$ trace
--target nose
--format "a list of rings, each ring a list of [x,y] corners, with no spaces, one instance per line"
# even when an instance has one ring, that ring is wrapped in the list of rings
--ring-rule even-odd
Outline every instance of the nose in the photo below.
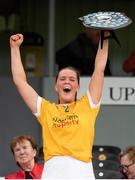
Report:
[[[66,83],[69,83],[69,79],[67,77],[65,80]]]
[[[22,148],[20,148],[20,154],[23,154],[24,153],[24,149]]]

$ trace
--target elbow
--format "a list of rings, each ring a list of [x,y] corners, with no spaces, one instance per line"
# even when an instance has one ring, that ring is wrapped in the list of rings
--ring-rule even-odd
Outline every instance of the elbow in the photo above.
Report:
[[[26,79],[21,78],[18,76],[14,76],[13,79],[14,84],[18,87],[21,83],[22,85],[22,82],[26,82]]]
[[[94,71],[98,74],[103,75],[104,75],[105,71],[105,67],[97,66],[96,66]]]
[[[20,81],[18,77],[13,77],[13,81],[16,86],[18,86]]]

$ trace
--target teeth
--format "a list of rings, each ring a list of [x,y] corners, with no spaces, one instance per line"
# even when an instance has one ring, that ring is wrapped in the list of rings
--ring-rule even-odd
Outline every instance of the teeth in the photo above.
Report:
[[[66,92],[70,92],[71,88],[72,87],[66,86],[62,89]]]
[[[65,86],[64,89],[64,90],[67,89],[65,90],[69,90],[72,89],[68,86]]]

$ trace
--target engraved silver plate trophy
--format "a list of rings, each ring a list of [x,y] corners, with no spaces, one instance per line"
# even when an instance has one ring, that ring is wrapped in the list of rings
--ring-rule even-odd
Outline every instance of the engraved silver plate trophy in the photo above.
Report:
[[[84,26],[90,28],[96,29],[100,29],[101,31],[101,47],[102,49],[103,41],[104,39],[109,38],[114,38],[119,45],[120,45],[120,43],[114,32],[114,30],[121,28],[123,28],[127,26],[132,23],[132,20],[123,13],[119,12],[97,12],[82,16],[84,17],[79,17],[79,20],[81,20]],[[110,36],[106,37],[104,37],[104,31],[108,31],[110,32]]]

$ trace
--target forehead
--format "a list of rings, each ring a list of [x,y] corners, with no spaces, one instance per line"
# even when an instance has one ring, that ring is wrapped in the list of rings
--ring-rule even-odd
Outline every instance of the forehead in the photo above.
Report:
[[[31,143],[27,140],[23,140],[21,141],[16,143],[16,144],[14,148],[16,148],[24,146],[32,146]]]
[[[59,72],[59,77],[66,76],[78,77],[77,76],[77,75],[75,71],[70,69],[64,69]]]
[[[131,161],[129,158],[129,155],[128,154],[124,154],[126,155],[122,156],[121,161],[121,163],[125,164]]]

